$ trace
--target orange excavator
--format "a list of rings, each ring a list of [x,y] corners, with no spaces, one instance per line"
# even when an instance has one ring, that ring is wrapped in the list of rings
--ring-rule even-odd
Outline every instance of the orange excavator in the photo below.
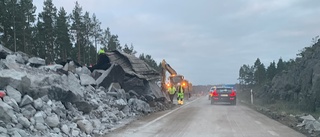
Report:
[[[184,92],[187,94],[191,93],[192,89],[192,85],[188,80],[184,79],[184,76],[182,75],[177,74],[177,72],[163,59],[161,63],[162,69],[161,89],[163,92],[167,92],[168,87],[170,87],[170,85],[176,86],[176,87],[180,84],[184,88]],[[170,75],[168,79],[170,81],[166,82],[167,76],[166,78],[166,74],[167,70],[170,74]],[[188,97],[191,95],[187,96]]]

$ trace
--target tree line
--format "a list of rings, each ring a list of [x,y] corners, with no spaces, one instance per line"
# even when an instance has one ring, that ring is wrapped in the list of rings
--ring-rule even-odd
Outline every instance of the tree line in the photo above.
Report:
[[[283,60],[284,59],[280,58],[277,63],[274,61],[270,63],[267,67],[262,63],[261,62],[259,58],[257,58],[253,65],[244,65],[240,67],[239,74],[239,78],[238,78],[240,86],[241,86],[244,88],[251,88],[264,85],[265,84],[272,81],[273,78],[278,74],[282,72],[287,70],[295,61],[291,59],[292,60],[287,61],[283,61]]]
[[[125,44],[121,46],[118,35],[111,33],[110,28],[105,29],[101,28],[101,23],[94,13],[90,14],[88,11],[84,11],[77,1],[74,6],[72,13],[68,14],[63,7],[58,8],[53,4],[52,0],[45,0],[44,3],[43,10],[36,16],[36,7],[33,3],[33,0],[2,0],[0,3],[0,44],[8,48],[13,51],[21,51],[30,55],[39,57],[45,59],[48,64],[53,63],[58,60],[66,60],[68,57],[78,61],[82,65],[94,64],[97,60],[97,48],[100,47],[107,51],[119,50],[128,54],[134,55],[138,52],[134,50],[133,43],[129,46]],[[142,53],[138,57],[144,60],[152,67],[159,70],[159,65],[152,59],[151,55],[146,55]]]

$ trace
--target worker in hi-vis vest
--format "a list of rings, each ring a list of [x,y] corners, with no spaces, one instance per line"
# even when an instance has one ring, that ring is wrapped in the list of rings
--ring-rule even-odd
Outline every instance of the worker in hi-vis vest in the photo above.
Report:
[[[168,89],[169,96],[171,103],[173,103],[173,99],[176,92],[176,88],[171,84],[169,88]]]
[[[183,104],[184,94],[183,88],[180,84],[178,87],[178,95],[177,93],[178,104],[181,105]]]

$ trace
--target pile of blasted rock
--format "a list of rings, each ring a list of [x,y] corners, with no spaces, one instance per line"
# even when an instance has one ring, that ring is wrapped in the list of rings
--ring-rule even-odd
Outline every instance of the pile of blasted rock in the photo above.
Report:
[[[7,53],[0,44],[0,90],[4,93],[0,99],[0,137],[40,137],[44,136],[57,137],[82,136],[101,136],[116,125],[122,120],[127,118],[144,115],[160,109],[167,109],[160,101],[155,107],[150,107],[149,103],[139,99],[139,95],[132,90],[126,92],[117,81],[117,75],[105,74],[110,73],[118,66],[113,64],[108,70],[99,70],[102,74],[95,80],[88,68],[84,67],[68,67],[57,64],[48,66],[44,66],[45,64],[44,60],[36,57],[30,58],[27,55],[19,53]],[[104,79],[100,76],[111,78],[113,80]],[[58,73],[61,69],[68,73]],[[105,86],[98,86],[99,82],[105,84],[100,84]],[[69,62],[67,65],[73,64]],[[114,71],[119,73],[119,70]]]
[[[312,115],[308,114],[310,115],[302,116],[301,115],[300,119],[303,120],[299,125],[298,123],[297,127],[303,127],[306,129],[304,130],[308,130],[309,133],[311,133],[315,131],[319,132],[320,130],[320,117],[317,121]]]

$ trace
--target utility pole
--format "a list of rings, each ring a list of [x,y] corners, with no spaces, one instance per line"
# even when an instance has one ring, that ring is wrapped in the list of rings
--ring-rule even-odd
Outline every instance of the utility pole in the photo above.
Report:
[[[251,104],[253,104],[253,92],[251,88]]]

